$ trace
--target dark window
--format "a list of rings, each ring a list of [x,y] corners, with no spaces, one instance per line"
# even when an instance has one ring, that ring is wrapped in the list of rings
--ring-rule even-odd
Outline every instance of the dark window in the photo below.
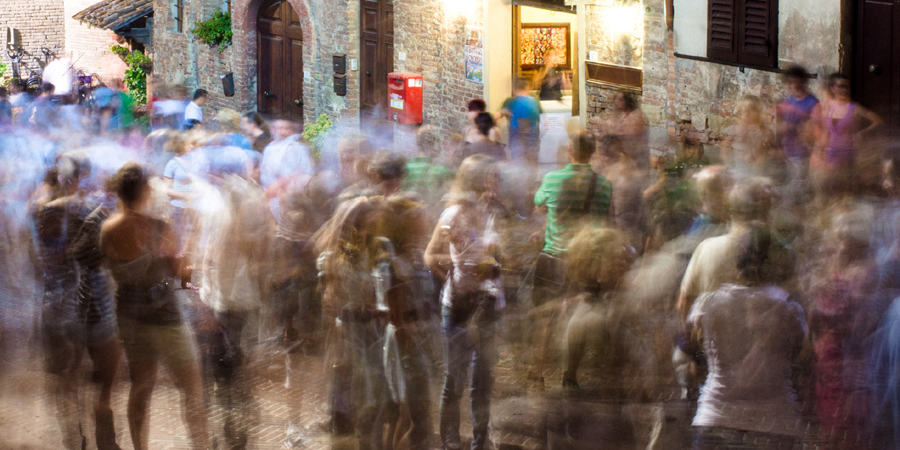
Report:
[[[173,6],[174,30],[177,32],[183,32],[184,12],[184,0],[173,0],[174,2]]]
[[[707,58],[734,63],[765,67],[777,67],[777,33],[778,21],[777,14],[778,0],[708,0],[709,8]]]

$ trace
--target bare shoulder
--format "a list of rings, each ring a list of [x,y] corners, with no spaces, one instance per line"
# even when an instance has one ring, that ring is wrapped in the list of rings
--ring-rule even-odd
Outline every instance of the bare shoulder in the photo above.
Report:
[[[110,215],[107,220],[103,221],[101,228],[101,234],[113,232],[121,227],[124,217],[122,214],[116,212]]]

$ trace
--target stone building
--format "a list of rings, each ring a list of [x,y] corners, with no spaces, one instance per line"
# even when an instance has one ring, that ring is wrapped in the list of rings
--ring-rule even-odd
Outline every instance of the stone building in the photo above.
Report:
[[[522,43],[536,34],[564,29],[565,68],[572,72],[572,94],[550,112],[560,117],[546,125],[559,131],[561,123],[574,116],[581,127],[595,127],[610,108],[614,93],[624,89],[637,95],[650,123],[650,147],[658,152],[671,151],[686,136],[715,147],[722,130],[733,118],[735,103],[745,94],[763,97],[768,119],[773,121],[774,103],[783,93],[779,71],[794,63],[803,65],[816,75],[813,87],[830,72],[852,73],[862,103],[889,117],[889,106],[874,104],[885,97],[900,102],[900,68],[889,56],[900,53],[900,44],[892,48],[893,4],[831,0],[230,0],[154,0],[153,31],[155,74],[167,82],[209,89],[211,109],[226,106],[245,112],[253,110],[310,121],[322,113],[353,127],[369,117],[382,117],[386,106],[386,74],[391,71],[421,73],[424,78],[424,123],[435,127],[443,142],[463,128],[467,101],[481,96],[495,112],[510,94],[513,77],[532,73],[524,62],[530,50]],[[208,19],[218,8],[232,11],[233,44],[221,51],[201,44],[189,33],[195,21]],[[479,77],[467,76],[473,35],[481,38]],[[219,76],[233,74],[236,90],[234,97],[224,96]],[[346,56],[347,75],[335,78],[334,56]],[[862,42],[881,42],[888,49],[871,52]],[[335,94],[335,80],[346,81],[346,95]],[[551,163],[558,154],[551,148],[541,161]],[[724,42],[718,34],[724,25],[728,29]],[[891,92],[886,96],[873,95],[879,89]]]
[[[149,46],[149,32],[142,34],[138,30],[145,26],[152,11],[148,0],[39,0],[0,2],[0,58],[6,65],[10,63],[10,55],[21,49],[24,53],[21,62],[20,76],[27,77],[32,73],[40,74],[47,57],[41,49],[55,50],[51,58],[69,58],[73,67],[95,75],[106,82],[123,76],[126,66],[122,60],[109,49],[112,43],[130,41],[137,44],[139,49]],[[12,76],[7,70],[6,77]]]

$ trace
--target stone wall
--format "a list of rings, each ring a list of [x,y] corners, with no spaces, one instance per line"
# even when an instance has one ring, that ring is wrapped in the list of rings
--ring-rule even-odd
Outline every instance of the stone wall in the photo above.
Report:
[[[686,137],[697,139],[706,144],[708,154],[716,154],[722,131],[735,121],[734,113],[737,102],[745,95],[753,95],[762,99],[764,120],[774,126],[775,105],[784,95],[783,81],[778,73],[674,57],[675,45],[672,41],[682,35],[678,47],[679,51],[691,50],[705,52],[705,39],[702,43],[696,36],[705,36],[705,20],[678,20],[680,2],[676,2],[676,30],[662,32],[667,36],[665,49],[660,44],[658,36],[648,37],[645,50],[644,79],[644,110],[648,113],[648,105],[661,105],[658,93],[666,92],[666,118],[667,148],[673,149],[676,141],[681,141]],[[797,63],[803,65],[821,80],[829,73],[838,70],[841,53],[840,38],[840,0],[815,1],[811,0],[783,0],[779,2],[778,64],[781,69]],[[668,76],[664,78],[657,74],[665,66]],[[818,90],[820,84],[816,81],[810,84],[814,92]],[[656,134],[662,124],[652,122]],[[648,33],[657,29],[656,25],[648,26]],[[683,36],[695,36],[689,44]],[[702,27],[701,33],[687,27]],[[665,30],[663,21],[658,30]],[[661,63],[665,53],[666,64]]]
[[[644,13],[641,2],[637,1],[632,3],[613,6],[586,6],[586,22],[588,26],[586,41],[588,51],[594,51],[598,52],[599,61],[609,63],[634,67],[641,67],[644,35],[643,17]]]
[[[672,33],[667,30],[665,19],[665,0],[644,0],[644,35],[642,96],[640,100],[642,109],[649,122],[649,143],[652,153],[662,153],[674,151],[675,120],[672,114],[675,102],[675,78],[674,67],[675,63]]]
[[[648,75],[648,64],[658,63],[658,54],[653,54],[653,50],[660,51],[659,43],[653,40],[659,38],[652,26],[663,2],[655,0],[645,0],[619,4],[615,6],[586,6],[586,55],[590,52],[596,52],[598,62],[634,67],[643,67],[645,80]],[[616,89],[588,82],[586,86],[587,118],[588,128],[596,128],[612,110]],[[663,128],[660,117],[665,106],[665,93],[654,92],[651,84],[649,95],[639,96],[645,112],[653,115],[652,123]],[[653,67],[649,67],[651,76],[654,72]]]
[[[29,71],[41,72],[44,64],[44,56],[40,49],[41,45],[49,49],[59,44],[58,55],[62,55],[65,50],[64,4],[62,0],[35,0],[19,1],[5,0],[0,2],[0,48],[3,52],[2,59],[4,63],[9,64],[9,60],[6,54],[6,50],[10,41],[9,28],[15,29],[17,43],[26,51],[22,61],[21,73],[22,77],[28,77]],[[7,70],[6,77],[11,73],[11,68]]]
[[[93,28],[72,18],[75,14],[96,3],[98,0],[65,0],[65,37],[66,55],[71,59],[73,66],[77,69],[84,69],[98,76],[105,82],[109,82],[114,78],[123,78],[127,66],[121,58],[110,51],[110,45],[116,41],[117,37],[113,32],[99,28]]]
[[[737,103],[744,95],[755,95],[762,100],[765,121],[774,125],[774,106],[784,94],[784,85],[778,73],[675,57],[678,26],[705,26],[705,19],[679,17],[678,5],[690,4],[676,1],[676,32],[666,29],[664,0],[645,0],[641,3],[643,28],[642,33],[630,32],[613,35],[607,15],[613,11],[607,7],[587,7],[588,33],[588,51],[596,51],[601,62],[643,67],[643,83],[640,104],[650,123],[650,147],[653,152],[674,152],[676,145],[686,137],[697,139],[706,144],[709,154],[716,154],[723,129],[734,122],[734,111]],[[839,22],[841,1],[781,0],[779,9],[778,56],[779,66],[783,68],[795,63],[804,65],[821,79],[830,72],[837,70],[841,54]],[[589,83],[587,87],[588,126],[596,126],[611,107],[614,91]],[[705,42],[685,41],[684,36],[705,35],[705,27],[699,35],[696,30],[682,28],[682,40],[679,48],[700,48],[705,54]],[[815,81],[811,86],[815,91],[819,86]]]

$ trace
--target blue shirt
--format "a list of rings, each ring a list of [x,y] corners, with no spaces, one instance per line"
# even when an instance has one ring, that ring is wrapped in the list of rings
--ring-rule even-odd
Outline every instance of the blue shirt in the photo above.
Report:
[[[519,132],[519,120],[524,119],[531,121],[531,134],[534,136],[538,135],[541,108],[539,102],[532,97],[525,95],[512,98],[505,107],[511,112],[510,131]]]
[[[782,141],[782,147],[785,154],[788,158],[803,158],[807,156],[807,150],[799,135],[801,127],[811,118],[812,112],[815,106],[819,104],[819,100],[811,94],[807,94],[804,98],[800,99],[793,97],[787,97],[780,106],[779,111],[785,123],[789,125],[783,134]]]

